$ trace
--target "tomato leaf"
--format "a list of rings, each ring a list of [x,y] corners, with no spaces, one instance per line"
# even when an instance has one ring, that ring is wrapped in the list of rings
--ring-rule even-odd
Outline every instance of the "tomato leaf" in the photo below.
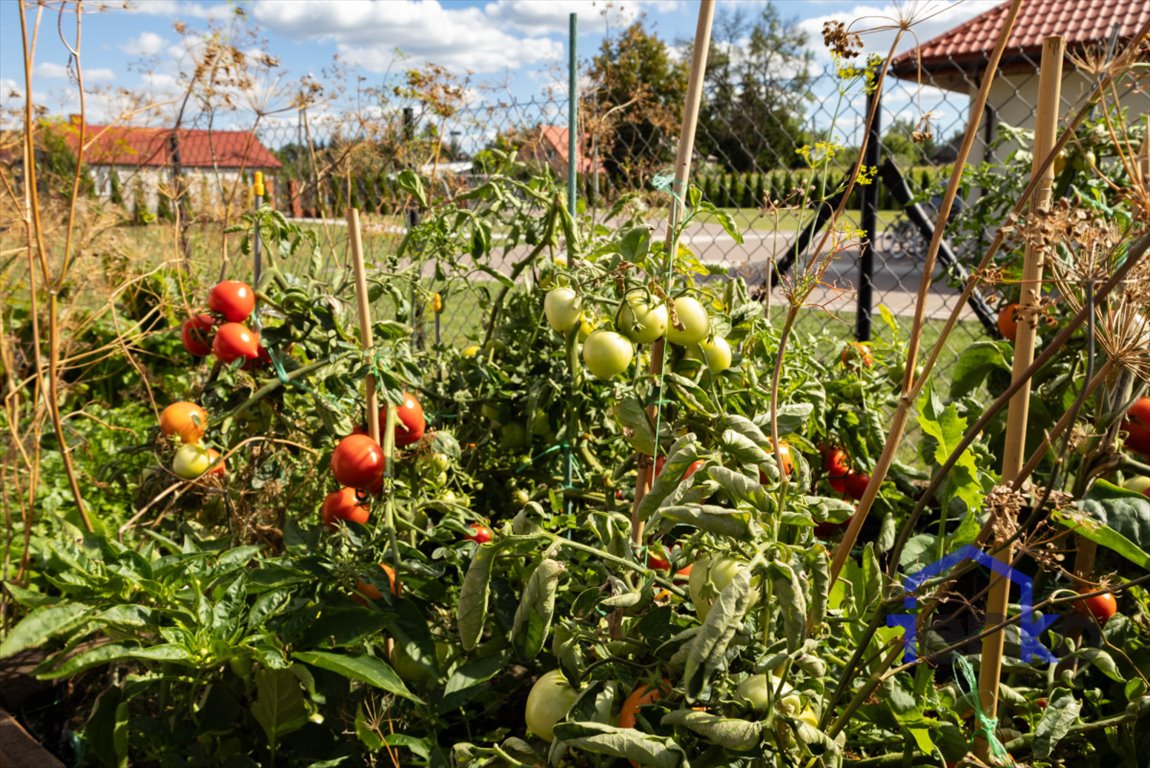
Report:
[[[486,620],[490,595],[490,582],[497,549],[491,546],[479,546],[466,574],[461,587],[457,609],[457,620],[462,646],[465,651],[471,651],[477,646],[481,638]]]
[[[509,661],[509,653],[504,649],[493,654],[473,659],[455,669],[447,680],[442,697],[438,703],[438,712],[445,713],[458,709],[479,694],[485,687],[485,683],[497,674],[505,670]]]
[[[717,535],[739,540],[743,540],[759,530],[759,526],[753,521],[749,512],[742,510],[735,510],[713,505],[679,505],[664,508],[659,510],[654,522],[660,528],[668,530],[676,524],[692,526]],[[671,524],[663,524],[664,520]]]
[[[682,727],[699,735],[722,748],[739,752],[749,751],[756,748],[762,740],[763,723],[728,717],[698,711],[681,709],[667,713],[661,720],[662,726]]]
[[[732,429],[725,429],[719,437],[719,444],[725,452],[732,456],[742,464],[758,465],[768,461],[768,454],[766,450],[744,434]]]
[[[807,611],[807,601],[803,586],[798,576],[790,566],[784,563],[772,562],[769,567],[773,575],[774,586],[782,616],[784,633],[788,650],[794,652],[800,648],[806,635]]]
[[[956,404],[944,405],[929,383],[917,404],[919,425],[925,435],[933,439],[933,462],[942,465],[960,443],[967,426],[966,418],[960,416]],[[960,498],[968,510],[980,509],[985,494],[980,482],[973,452],[968,445],[961,453],[946,476],[946,487],[949,496]],[[925,454],[932,441],[924,440],[923,449]]]
[[[1041,760],[1048,759],[1054,755],[1054,748],[1059,741],[1067,735],[1077,720],[1082,704],[1069,692],[1064,691],[1051,699],[1035,730],[1034,757]]]
[[[306,664],[330,671],[352,680],[370,685],[414,702],[422,703],[421,699],[412,693],[390,665],[378,657],[367,655],[356,656],[320,651],[295,652],[292,657]]]
[[[707,469],[707,473],[710,478],[716,481],[732,500],[740,500],[751,504],[755,509],[768,514],[773,511],[774,505],[772,500],[758,480],[717,464]]]
[[[950,388],[950,397],[957,399],[971,393],[983,382],[991,371],[996,369],[1010,371],[1012,367],[1004,355],[1001,345],[993,341],[976,341],[962,348],[952,369],[952,376]]]
[[[555,725],[555,740],[551,751],[562,747],[578,749],[588,752],[631,760],[639,764],[659,768],[687,768],[688,760],[681,747],[670,737],[660,737],[629,728],[621,728],[595,722],[565,722]]]
[[[727,649],[741,625],[751,600],[751,573],[749,568],[744,566],[739,568],[729,583],[718,595],[699,631],[691,641],[683,674],[683,684],[688,702],[709,698],[712,677],[726,662]]]
[[[566,569],[563,563],[546,557],[538,565],[529,579],[515,614],[511,637],[514,645],[521,658],[525,660],[533,658],[542,650],[551,626],[559,580]]]
[[[631,396],[626,396],[616,403],[614,410],[616,418],[623,429],[623,436],[631,446],[638,451],[647,455],[655,455],[656,448],[655,428],[638,398]]]

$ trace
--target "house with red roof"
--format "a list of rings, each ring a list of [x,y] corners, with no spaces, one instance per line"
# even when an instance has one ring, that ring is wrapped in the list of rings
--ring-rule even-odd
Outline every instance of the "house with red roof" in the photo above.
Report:
[[[569,128],[553,125],[540,125],[528,132],[518,151],[518,157],[521,161],[550,167],[557,178],[566,178],[569,165]],[[593,169],[592,160],[584,154],[584,148],[577,145],[576,170],[579,175],[590,175]]]
[[[1093,89],[1094,78],[1074,65],[1075,58],[1105,56],[1128,44],[1150,20],[1150,0],[1024,0],[989,94],[985,124],[993,137],[999,123],[1032,130],[1038,95],[1038,74],[1043,40],[1048,36],[1060,35],[1066,40],[1067,52],[1062,87],[1063,115],[1082,104],[1082,98]],[[980,87],[990,56],[1005,23],[1010,2],[1006,2],[894,58],[889,71],[899,78],[974,96]],[[1133,120],[1150,112],[1150,73],[1142,72],[1131,74],[1119,89],[1120,102]],[[998,151],[1000,156],[1011,148],[1005,147]],[[1140,79],[1132,88],[1132,78]]]
[[[154,213],[159,209],[161,196],[173,197],[176,193],[175,172],[179,169],[191,209],[198,213],[206,211],[228,199],[240,185],[249,185],[255,171],[262,171],[269,180],[282,165],[274,154],[261,144],[253,132],[243,131],[157,128],[87,124],[82,132],[78,118],[74,116],[67,122],[47,125],[47,129],[61,132],[74,156],[80,157],[92,175],[96,194],[109,201],[118,192],[128,210],[134,209],[138,196],[147,210]]]

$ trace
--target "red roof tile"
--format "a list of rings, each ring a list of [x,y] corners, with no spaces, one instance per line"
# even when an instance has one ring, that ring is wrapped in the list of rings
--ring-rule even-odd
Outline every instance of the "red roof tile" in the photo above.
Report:
[[[90,165],[110,165],[140,167],[166,167],[172,165],[170,138],[172,129],[93,125],[86,126],[84,161]],[[281,164],[272,152],[262,145],[251,132],[181,129],[178,133],[181,166],[190,168],[269,169],[281,168]],[[72,151],[76,152],[80,141],[79,126],[74,123],[61,123],[54,128],[64,131],[65,139]]]
[[[1004,54],[1004,62],[1029,56],[1036,64],[1044,37],[1062,34],[1070,50],[1092,44],[1109,42],[1116,25],[1120,39],[1131,39],[1150,18],[1150,0],[1024,0]],[[1011,2],[1004,3],[911,50],[899,55],[892,61],[891,68],[896,75],[916,74],[920,61],[923,70],[928,72],[934,69],[974,64],[976,69],[980,69],[997,41]]]
[[[564,164],[568,164],[569,136],[568,128],[554,125],[540,125],[539,129],[541,139],[552,147]],[[593,168],[591,159],[584,155],[581,148],[577,148],[577,162],[576,169],[578,173],[585,174],[591,173]]]

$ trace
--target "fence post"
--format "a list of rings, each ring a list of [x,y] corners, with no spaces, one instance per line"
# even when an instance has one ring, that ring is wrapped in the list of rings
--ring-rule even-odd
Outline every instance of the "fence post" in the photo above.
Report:
[[[568,131],[568,210],[573,220],[576,214],[577,179],[578,171],[577,162],[579,158],[577,136],[578,86],[577,63],[577,13],[571,13],[569,17],[569,92]],[[571,250],[568,246],[567,255],[568,267],[572,266]]]
[[[871,317],[873,296],[874,242],[877,236],[877,216],[880,179],[876,175],[869,184],[862,185],[860,197],[860,228],[866,233],[860,244],[859,261],[859,283],[857,297],[856,326],[856,340],[869,341],[871,334]],[[864,170],[878,166],[880,151],[881,94],[877,88],[873,93],[868,94],[866,114],[873,114],[874,118],[869,128],[864,157]]]

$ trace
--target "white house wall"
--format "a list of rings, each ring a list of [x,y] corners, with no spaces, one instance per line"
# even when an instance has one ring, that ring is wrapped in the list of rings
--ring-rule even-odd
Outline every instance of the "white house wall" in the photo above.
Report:
[[[173,188],[171,171],[167,168],[154,167],[93,165],[90,167],[96,194],[101,200],[110,201],[112,196],[112,170],[118,175],[123,206],[129,211],[134,210],[137,192],[142,192],[144,206],[150,214],[158,213],[161,193],[171,195]],[[192,211],[197,214],[206,213],[210,214],[222,211],[226,194],[232,194],[233,205],[248,206],[251,191],[245,190],[254,170],[186,168],[183,173]],[[267,179],[274,183],[274,178],[264,172]]]

